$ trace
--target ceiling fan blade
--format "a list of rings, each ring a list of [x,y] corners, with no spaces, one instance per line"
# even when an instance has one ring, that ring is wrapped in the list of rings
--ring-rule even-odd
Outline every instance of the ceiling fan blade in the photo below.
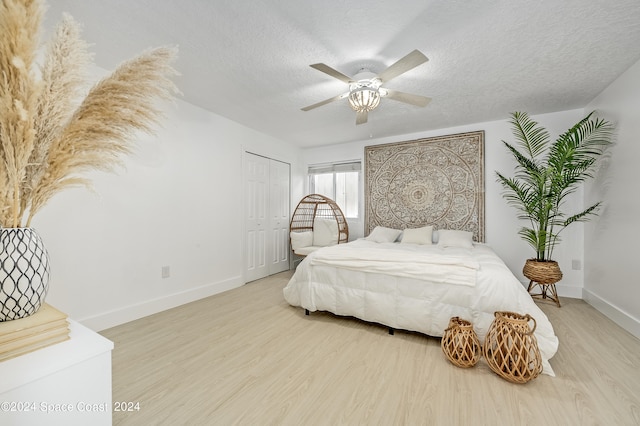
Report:
[[[309,106],[300,109],[303,111],[308,111],[315,108],[322,106],[335,101],[343,99],[349,95],[349,93],[347,92],[325,100]]]
[[[356,125],[367,123],[368,119],[368,111],[364,110],[366,111],[358,112],[356,114]]]
[[[381,79],[382,83],[385,83],[394,78],[428,61],[428,58],[418,50],[415,50],[410,53],[393,64],[377,76]]]
[[[348,84],[354,81],[353,78],[350,77],[322,63],[319,63],[310,65],[311,67],[331,76]]]
[[[385,88],[386,93],[385,97],[398,101],[406,103],[417,106],[423,107],[427,105],[431,100],[430,98],[418,95],[386,89]]]

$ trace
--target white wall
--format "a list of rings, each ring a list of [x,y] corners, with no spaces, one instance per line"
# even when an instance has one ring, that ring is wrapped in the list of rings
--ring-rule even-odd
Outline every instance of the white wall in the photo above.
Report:
[[[79,188],[59,193],[36,217],[32,224],[40,233],[50,253],[52,272],[48,302],[94,330],[99,330],[232,288],[243,284],[242,243],[243,228],[242,153],[246,150],[292,164],[293,181],[300,182],[298,148],[274,139],[180,100],[167,106],[168,116],[156,136],[141,135],[136,154],[126,160],[126,167],[117,174],[94,173],[95,194]],[[162,266],[170,266],[171,277],[161,278]]]
[[[639,261],[637,245],[640,240],[640,191],[638,187],[638,160],[640,156],[640,62],[637,62],[589,104],[584,111],[597,110],[599,114],[617,124],[617,140],[595,181],[586,187],[585,206],[602,199],[605,203],[599,217],[585,226],[585,281],[584,298],[589,302],[636,336],[640,338],[640,279],[636,267]]]
[[[356,159],[364,159],[364,146],[412,140],[420,138],[481,130],[485,130],[485,239],[504,260],[507,265],[522,282],[528,284],[528,280],[522,275],[522,268],[526,259],[535,256],[531,248],[516,234],[522,225],[516,218],[516,210],[508,205],[502,196],[502,189],[495,179],[495,170],[511,175],[514,163],[501,141],[514,142],[508,120],[508,113],[505,113],[505,120],[477,124],[388,138],[372,139],[341,145],[303,149],[303,163],[310,164]],[[560,296],[581,297],[583,284],[583,270],[572,270],[572,260],[578,260],[583,264],[583,224],[574,224],[563,232],[563,242],[556,249],[554,257],[559,263],[564,275],[563,280],[557,285]],[[539,123],[547,128],[554,139],[582,118],[583,110],[572,110],[563,112],[533,116]],[[582,204],[582,191],[570,201],[574,204],[566,207],[577,212]],[[363,236],[363,223],[359,223],[355,230],[350,221],[350,234],[355,237]]]

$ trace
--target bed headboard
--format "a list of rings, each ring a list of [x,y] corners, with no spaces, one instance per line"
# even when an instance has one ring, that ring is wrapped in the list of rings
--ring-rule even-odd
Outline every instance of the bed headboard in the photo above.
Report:
[[[484,172],[484,131],[471,132],[365,147],[365,236],[377,225],[398,229],[414,228],[433,224],[434,229],[454,229],[472,231],[475,241],[484,242],[484,203],[485,195]]]

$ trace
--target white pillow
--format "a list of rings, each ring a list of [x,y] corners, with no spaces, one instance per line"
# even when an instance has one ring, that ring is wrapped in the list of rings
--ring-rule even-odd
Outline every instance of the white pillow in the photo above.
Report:
[[[314,220],[313,235],[313,246],[323,247],[338,244],[339,237],[338,224],[336,219],[329,219],[317,218]]]
[[[451,247],[469,248],[469,249],[473,248],[473,236],[472,232],[467,231],[453,230],[439,230],[438,233],[439,233],[438,246],[442,248]]]
[[[433,226],[426,226],[421,228],[405,229],[400,242],[403,243],[411,243],[423,245],[432,245],[432,238]]]
[[[292,250],[295,251],[301,248],[309,247],[313,245],[313,231],[305,231],[303,232],[291,232],[290,234]]]
[[[380,226],[376,226],[372,232],[364,239],[380,243],[389,242],[395,242],[398,237],[402,231],[390,228]]]

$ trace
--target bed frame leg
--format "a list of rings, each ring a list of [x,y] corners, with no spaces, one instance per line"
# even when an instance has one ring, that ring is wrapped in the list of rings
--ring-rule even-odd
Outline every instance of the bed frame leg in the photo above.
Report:
[[[395,331],[394,328],[390,327],[389,326],[388,331],[389,335],[394,335]]]
[[[308,309],[305,309],[305,315],[308,316],[310,315],[308,314],[310,314]]]

